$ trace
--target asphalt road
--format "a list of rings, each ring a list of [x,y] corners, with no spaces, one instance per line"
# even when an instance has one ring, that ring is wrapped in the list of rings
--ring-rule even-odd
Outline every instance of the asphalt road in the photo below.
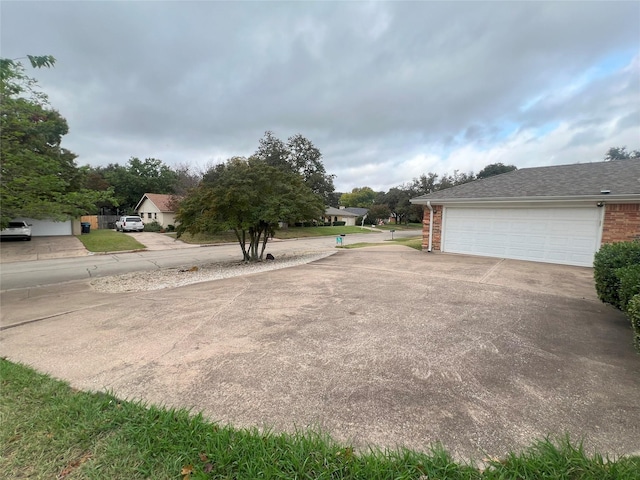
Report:
[[[134,271],[145,271],[226,261],[241,260],[240,248],[236,243],[197,248],[175,249],[121,253],[21,262],[3,263],[0,268],[0,290],[7,290],[49,285],[91,278],[122,274]],[[271,253],[275,256],[284,254],[321,252],[334,249],[336,245],[336,237],[314,237],[301,239],[274,241],[270,241],[265,252]],[[391,238],[391,233],[387,231],[381,233],[346,235],[343,240],[343,245],[360,242],[380,242]],[[414,236],[420,233],[415,231],[396,231],[393,238]]]

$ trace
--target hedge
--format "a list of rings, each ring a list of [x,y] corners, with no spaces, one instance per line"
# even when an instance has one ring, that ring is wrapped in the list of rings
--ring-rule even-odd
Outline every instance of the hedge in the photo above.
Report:
[[[159,232],[162,230],[162,226],[156,221],[154,221],[144,225],[144,231],[151,232]]]
[[[640,354],[640,294],[635,294],[628,303],[627,308],[627,314],[631,322],[632,328],[633,329],[634,343],[636,349]]]
[[[634,241],[630,242],[622,242],[603,245],[596,254],[594,260],[594,276],[597,295],[604,303],[608,303],[617,308],[622,309],[620,291],[621,283],[617,273],[619,269],[636,265],[640,265],[640,241]],[[619,273],[625,278],[629,275],[634,275],[624,270]]]
[[[619,308],[625,312],[628,304],[635,295],[640,293],[640,264],[637,264],[617,269],[615,272],[619,282]]]

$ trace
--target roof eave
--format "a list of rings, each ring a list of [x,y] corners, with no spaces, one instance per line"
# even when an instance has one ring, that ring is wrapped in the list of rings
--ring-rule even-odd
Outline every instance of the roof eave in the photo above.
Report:
[[[612,194],[598,194],[594,195],[553,196],[534,196],[512,197],[491,197],[469,198],[432,198],[418,197],[410,199],[410,203],[420,205],[425,205],[429,202],[436,205],[480,203],[487,204],[514,203],[553,203],[564,202],[568,203],[594,201],[597,202],[636,203],[640,203],[640,194],[622,194],[618,195]]]

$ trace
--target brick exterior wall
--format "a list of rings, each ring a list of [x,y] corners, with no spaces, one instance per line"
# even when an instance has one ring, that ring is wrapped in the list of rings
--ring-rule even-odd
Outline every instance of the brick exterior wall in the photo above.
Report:
[[[431,206],[435,209],[434,216],[433,236],[432,247],[432,251],[440,251],[441,245],[442,212],[444,207],[440,206]],[[422,243],[423,251],[427,251],[429,243],[430,210],[425,205],[424,209],[423,222],[423,236]]]
[[[640,204],[606,204],[604,217],[602,239],[602,244],[640,239]]]

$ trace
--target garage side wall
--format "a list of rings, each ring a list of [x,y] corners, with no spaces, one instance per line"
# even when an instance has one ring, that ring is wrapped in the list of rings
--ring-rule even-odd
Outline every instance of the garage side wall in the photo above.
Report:
[[[433,216],[434,218],[433,232],[432,251],[440,251],[441,249],[442,214],[443,207],[438,205],[432,205],[435,211]],[[424,251],[427,251],[429,243],[430,210],[425,205],[424,209],[422,237],[422,246]]]
[[[635,240],[640,238],[640,204],[606,204],[604,217],[602,239],[602,243],[610,243]]]

